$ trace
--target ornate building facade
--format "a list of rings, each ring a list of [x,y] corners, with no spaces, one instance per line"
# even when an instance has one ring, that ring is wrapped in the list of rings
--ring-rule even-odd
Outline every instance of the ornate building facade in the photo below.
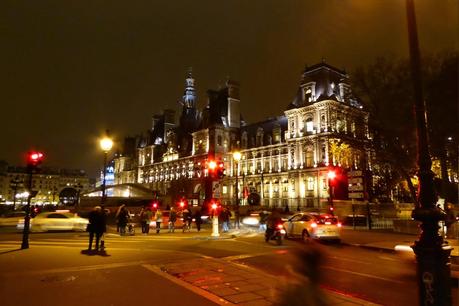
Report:
[[[172,113],[166,112],[155,120],[152,128],[146,136],[139,138],[136,157],[131,162],[118,160],[118,163],[136,164],[136,182],[160,194],[175,197],[185,197],[194,204],[201,204],[210,197],[218,197],[225,204],[234,204],[236,197],[236,175],[238,179],[238,197],[244,205],[248,194],[255,194],[254,199],[259,199],[263,205],[288,207],[323,207],[329,195],[327,173],[330,167],[338,167],[345,178],[348,170],[367,170],[370,166],[368,116],[352,93],[346,73],[325,63],[305,68],[295,99],[287,106],[282,115],[252,124],[246,124],[242,119],[240,112],[239,84],[229,79],[223,89],[207,91],[208,103],[204,110],[197,110],[194,80],[190,72],[186,81],[185,93],[182,99],[182,113],[176,126]],[[217,182],[209,177],[207,164],[211,159],[225,164],[226,176]],[[127,173],[115,167],[115,181]],[[232,154],[236,150],[241,152],[241,161],[235,161]],[[341,198],[347,198],[347,190],[343,190]],[[343,187],[347,189],[348,182],[344,180]]]

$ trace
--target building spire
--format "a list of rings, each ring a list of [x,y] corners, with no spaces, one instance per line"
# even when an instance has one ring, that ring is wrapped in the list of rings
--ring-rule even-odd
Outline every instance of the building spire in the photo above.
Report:
[[[188,72],[185,85],[185,89],[183,99],[183,103],[186,108],[195,108],[196,104],[196,94],[194,81],[195,81],[192,75],[192,67],[188,68]]]

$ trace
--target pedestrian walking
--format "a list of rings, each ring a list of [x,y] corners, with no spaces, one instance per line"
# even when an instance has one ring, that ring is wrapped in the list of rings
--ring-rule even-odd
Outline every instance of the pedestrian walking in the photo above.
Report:
[[[142,209],[140,213],[140,218],[142,230],[142,233],[146,235],[149,234],[150,224],[152,217],[153,214],[150,208],[145,205]]]
[[[272,306],[302,306],[306,305],[311,306],[324,306],[329,304],[326,298],[323,294],[320,287],[321,276],[319,267],[321,267],[323,260],[322,252],[317,245],[312,245],[307,248],[298,248],[293,251],[294,259],[286,267],[286,269],[289,274],[289,281],[279,295],[277,300]]]
[[[201,210],[199,207],[195,212],[194,216],[196,227],[198,232],[200,232],[202,222],[202,218],[200,217],[202,217]]]
[[[219,216],[222,223],[222,231],[224,232],[228,232],[229,230],[229,223],[230,221],[231,213],[228,208],[225,208],[220,214]]]
[[[182,231],[184,232],[187,230],[191,230],[192,215],[190,211],[189,210],[185,208],[182,213],[183,223]]]
[[[121,205],[115,217],[116,217],[120,235],[125,235],[126,231],[126,227],[128,223],[130,216],[129,217],[129,212],[124,204],[122,205]]]
[[[174,207],[173,206],[170,210],[169,219],[168,228],[169,226],[169,232],[172,232],[172,234],[175,230],[175,223],[177,219],[177,214]]]
[[[156,214],[155,212],[156,229],[156,233],[158,234],[160,233],[160,229],[162,220],[162,213],[160,209],[157,209]]]
[[[95,245],[95,251],[99,251],[100,239],[106,229],[105,214],[100,206],[96,206],[89,214],[89,222],[87,228],[88,233],[89,231],[89,243],[88,250],[91,251],[94,238],[96,238]]]

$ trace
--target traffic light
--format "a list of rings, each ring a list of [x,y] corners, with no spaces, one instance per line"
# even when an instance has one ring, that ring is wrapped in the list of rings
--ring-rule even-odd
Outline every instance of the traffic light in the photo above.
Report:
[[[187,207],[188,205],[187,200],[184,198],[180,198],[182,199],[179,199],[177,203],[181,210],[182,209],[183,209]]]
[[[220,209],[220,205],[217,199],[211,199],[209,205],[210,211],[212,216],[217,215]]]
[[[153,209],[157,209],[158,207],[158,202],[157,201],[153,201],[152,206]]]
[[[328,179],[331,181],[333,181],[336,177],[336,172],[333,170],[329,170],[327,174]]]
[[[217,167],[217,165],[216,161],[212,160],[210,160],[207,162],[207,166],[209,173],[214,172]]]
[[[225,175],[225,172],[224,163],[220,161],[218,164],[217,172],[216,175],[218,179],[222,179]]]
[[[27,160],[27,165],[30,167],[35,168],[41,164],[44,158],[44,154],[41,152],[36,151],[32,151],[28,153]]]
[[[334,215],[334,208],[333,203],[330,203],[329,209],[329,213],[332,215]]]

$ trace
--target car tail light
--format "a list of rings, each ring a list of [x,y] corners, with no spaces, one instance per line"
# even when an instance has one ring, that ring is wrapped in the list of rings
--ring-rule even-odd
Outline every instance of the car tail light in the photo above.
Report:
[[[342,227],[342,225],[339,221],[337,224],[338,227]]]
[[[312,223],[311,226],[312,228],[316,228],[317,227],[317,223]]]

